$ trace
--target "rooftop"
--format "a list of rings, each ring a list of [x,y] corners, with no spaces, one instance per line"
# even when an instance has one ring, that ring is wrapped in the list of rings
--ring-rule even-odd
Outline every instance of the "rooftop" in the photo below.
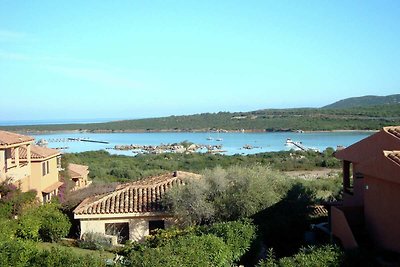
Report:
[[[44,147],[37,146],[35,145],[31,145],[31,159],[42,159],[47,158],[53,156],[59,155],[60,153],[58,150]],[[22,159],[27,159],[27,149],[24,147],[20,147],[19,150],[19,158]],[[13,150],[12,153],[12,158],[15,158],[15,150]]]
[[[189,178],[199,178],[200,175],[192,173],[178,171],[180,172],[170,173],[122,185],[119,186],[114,192],[98,196],[90,197],[84,200],[73,212],[77,215],[112,214],[140,213],[151,212],[161,212],[166,210],[161,204],[161,200],[165,193],[174,186],[178,186],[184,184],[184,179]]]
[[[27,142],[34,141],[34,138],[29,136],[19,134],[11,132],[4,131],[0,131],[0,146],[5,146],[10,145]]]
[[[387,152],[386,151],[385,156],[393,161],[399,165],[400,165],[400,151],[389,151],[391,152]]]
[[[88,174],[89,173],[88,168],[88,166],[84,165],[82,165],[70,163],[68,166],[68,172],[72,179],[73,178],[79,178]]]
[[[392,126],[388,127],[384,127],[384,130],[398,138],[400,138],[400,126]]]

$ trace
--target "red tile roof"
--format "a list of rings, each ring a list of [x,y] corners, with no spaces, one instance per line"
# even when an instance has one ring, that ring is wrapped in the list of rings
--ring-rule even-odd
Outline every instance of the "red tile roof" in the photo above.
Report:
[[[195,178],[200,178],[198,174],[178,171],[177,175],[169,174],[149,178],[120,186],[114,192],[107,194],[88,198],[83,201],[74,211],[75,214],[80,215],[89,214],[87,215],[102,214],[119,214],[134,213],[157,212],[165,211],[165,208],[161,204],[161,200],[167,190],[168,191],[172,187],[181,185],[184,183],[184,179],[192,177]]]
[[[88,174],[89,173],[88,168],[88,166],[84,165],[82,165],[70,163],[68,166],[68,172],[72,179],[73,178],[79,178],[84,176]]]
[[[37,146],[35,145],[31,145],[31,159],[42,159],[47,158],[53,156],[59,155],[60,153],[58,150],[44,147]],[[19,158],[22,159],[27,159],[27,149],[24,147],[20,147],[19,150]],[[15,150],[13,150],[12,153],[12,158],[15,158]]]
[[[388,153],[385,153],[385,156],[393,161],[399,165],[400,165],[400,151],[392,151]]]
[[[63,184],[64,183],[59,181],[49,186],[42,190],[42,192],[46,193],[50,193],[54,191],[56,189],[63,185]]]
[[[0,146],[5,146],[10,145],[27,142],[32,141],[34,141],[34,138],[29,136],[23,135],[5,131],[0,131]]]
[[[392,126],[388,127],[384,127],[384,130],[398,138],[400,138],[400,126]]]

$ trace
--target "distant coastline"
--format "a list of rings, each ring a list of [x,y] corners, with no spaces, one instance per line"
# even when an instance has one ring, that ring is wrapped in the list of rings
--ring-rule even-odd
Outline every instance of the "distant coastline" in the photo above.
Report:
[[[28,131],[20,130],[16,132],[24,134],[30,134],[34,135],[47,134],[72,133],[133,133],[206,133],[218,133],[214,132],[205,130],[172,130],[153,130],[149,131],[145,130],[26,130]],[[330,133],[328,132],[337,133],[349,133],[353,132],[355,133],[359,132],[372,133],[380,131],[378,130],[353,130],[340,129],[336,130],[326,130],[304,131],[301,132],[305,133]],[[225,130],[222,132],[229,133],[241,133],[239,132],[248,133],[274,133],[272,132],[281,133],[287,132],[290,133],[294,133],[298,132],[294,130],[293,131],[281,130],[272,131],[258,130],[243,130],[245,131],[237,130]]]
[[[103,122],[107,119],[92,119],[98,121],[93,123],[67,123],[19,125],[0,125],[0,129],[3,130],[32,133],[52,133],[72,131],[96,133],[138,133],[161,132],[246,132],[250,133],[271,132],[302,132],[361,131],[373,132],[387,126],[400,125],[400,103],[391,105],[373,106],[342,109],[303,108],[293,109],[270,109],[245,112],[229,112],[207,113],[188,115],[140,119],[118,120]]]

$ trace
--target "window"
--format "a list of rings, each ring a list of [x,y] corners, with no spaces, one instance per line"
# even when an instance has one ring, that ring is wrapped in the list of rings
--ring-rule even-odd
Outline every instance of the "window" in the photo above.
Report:
[[[155,220],[153,221],[149,221],[149,231],[150,235],[154,234],[157,229],[165,229],[165,224],[164,220]]]
[[[117,236],[118,240],[118,243],[125,243],[128,239],[129,241],[129,223],[105,223],[105,234],[110,235]]]
[[[61,160],[61,156],[58,156],[57,159],[57,167],[60,171],[62,169]]]
[[[49,162],[47,161],[43,162],[42,163],[42,176],[44,176],[49,173]]]

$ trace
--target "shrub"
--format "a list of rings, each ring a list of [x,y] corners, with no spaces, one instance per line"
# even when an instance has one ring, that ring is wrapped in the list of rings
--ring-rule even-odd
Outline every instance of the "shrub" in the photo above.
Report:
[[[71,226],[71,224],[67,216],[59,210],[57,205],[53,204],[47,204],[38,208],[38,214],[41,218],[41,223],[39,233],[41,239],[46,242],[56,242],[67,235]]]
[[[30,266],[30,260],[37,255],[38,251],[39,250],[35,247],[35,243],[20,240],[16,240],[4,242],[0,244],[0,266],[12,266],[17,267]]]
[[[41,221],[39,217],[33,212],[33,213],[26,214],[19,219],[16,231],[16,236],[20,238],[25,239],[37,241],[39,238],[39,232],[41,225]]]
[[[68,234],[71,225],[67,216],[62,213],[58,208],[58,204],[50,203],[45,204],[22,215],[18,222],[18,224],[16,232],[16,236],[25,239],[36,240],[40,239],[47,242],[55,242]]]
[[[337,267],[341,266],[343,255],[339,248],[331,245],[326,245],[319,247],[312,247],[303,248],[296,254],[291,257],[285,257],[278,260],[273,256],[273,252],[271,251],[268,252],[269,257],[265,260],[261,261],[258,266],[261,267],[294,267],[298,266],[317,267],[324,266]]]
[[[237,261],[249,250],[252,242],[255,238],[256,234],[256,227],[248,219],[243,221],[237,221],[217,223],[209,227],[202,227],[202,231],[207,234],[211,234],[221,238],[229,248],[232,253],[233,260]]]
[[[291,182],[286,179],[276,172],[271,170],[268,167],[255,165],[251,167],[245,167],[233,166],[226,169],[226,170],[219,167],[209,170],[204,171],[202,179],[187,181],[185,186],[174,188],[167,193],[164,199],[165,204],[171,207],[173,211],[183,225],[201,224],[229,220],[236,220],[250,216],[276,203],[287,191]]]
[[[57,267],[55,266],[64,267],[62,266],[74,267],[105,266],[105,262],[101,258],[94,256],[82,256],[70,250],[64,249],[52,248],[49,250],[41,250],[37,248],[35,242],[30,241],[16,240],[0,243],[0,266],[5,267]]]
[[[182,266],[180,267],[191,266],[205,267],[212,266],[230,266],[233,262],[232,252],[230,251],[228,246],[218,237],[211,235],[204,235],[200,236],[190,235],[178,237],[177,239],[172,240],[163,246],[155,248],[146,248],[141,251],[134,251],[129,254],[130,266],[154,267],[175,266]]]

